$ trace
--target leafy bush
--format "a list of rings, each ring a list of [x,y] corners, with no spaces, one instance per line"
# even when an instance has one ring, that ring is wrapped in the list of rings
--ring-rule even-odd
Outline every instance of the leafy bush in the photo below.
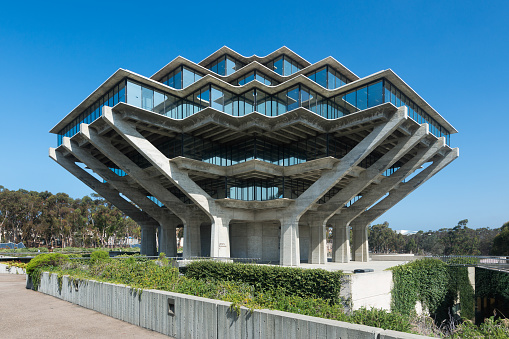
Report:
[[[451,338],[472,339],[480,339],[484,338],[499,339],[505,339],[509,338],[509,319],[494,320],[494,316],[486,319],[479,327],[474,325],[472,322],[468,321],[464,322],[460,325],[457,328],[451,336]]]
[[[90,260],[95,261],[101,261],[106,260],[110,258],[109,253],[108,251],[102,250],[98,250],[93,252],[92,252],[90,256]]]
[[[45,254],[40,254],[33,258],[28,264],[26,268],[27,274],[31,275],[37,268],[46,267],[57,267],[61,265],[66,262],[69,262],[68,256],[63,254],[57,253],[43,253]]]
[[[7,269],[10,269],[12,267],[16,267],[24,269],[27,267],[28,263],[24,263],[17,261],[8,261],[3,263],[7,265]]]
[[[249,284],[254,287],[256,292],[278,291],[279,294],[292,295],[309,298],[320,298],[336,304],[339,300],[339,295],[341,287],[341,278],[343,274],[340,271],[332,272],[320,269],[305,269],[275,266],[266,266],[238,263],[229,263],[206,260],[192,262],[187,266],[186,277],[203,280],[220,281],[236,281]]]
[[[380,309],[371,308],[371,309],[362,308],[355,311],[348,317],[348,322],[376,327],[381,328],[387,330],[387,329],[404,332],[410,332],[412,327],[411,321],[409,316],[403,315],[396,312],[391,312],[386,310]]]
[[[65,263],[67,263],[70,261],[66,255],[58,253],[43,253],[45,254],[40,254],[35,257],[27,264],[26,271],[27,275],[32,279],[32,283],[35,290],[37,290],[40,282],[40,278],[42,273],[42,269],[45,268],[57,267],[61,266]]]
[[[404,265],[397,266],[392,268],[394,286],[392,292],[392,309],[402,314],[409,314],[414,311],[417,300],[421,302],[423,306],[427,308],[431,314],[435,313],[445,297],[447,292],[448,274],[447,265],[438,259],[427,259],[417,260]]]
[[[461,317],[465,319],[474,319],[474,308],[475,299],[474,292],[469,280],[467,267],[458,266],[458,264],[463,265],[469,265],[474,262],[473,258],[462,258],[458,257],[451,260],[452,265],[449,265],[437,259],[430,259],[428,258],[414,261],[410,263],[392,268],[394,286],[392,292],[392,310],[404,314],[408,314],[414,311],[416,302],[420,301],[433,317],[437,324],[450,321],[450,309],[457,301],[459,294],[461,309]],[[457,321],[459,317],[456,313],[455,317]]]

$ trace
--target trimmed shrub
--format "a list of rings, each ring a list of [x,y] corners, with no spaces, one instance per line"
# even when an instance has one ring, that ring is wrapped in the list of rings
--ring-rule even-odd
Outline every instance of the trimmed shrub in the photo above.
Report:
[[[254,287],[256,292],[277,291],[282,294],[310,298],[320,298],[328,301],[333,304],[339,301],[339,295],[341,287],[341,278],[343,274],[341,271],[331,272],[321,269],[305,269],[275,266],[266,266],[238,263],[229,263],[206,260],[195,261],[188,265],[185,275],[189,278],[212,281],[235,281],[249,284]]]
[[[63,254],[57,253],[43,253],[45,254],[40,254],[33,258],[28,264],[26,268],[26,272],[30,275],[38,268],[47,266],[52,267],[50,266],[56,267],[60,266],[66,262],[69,262],[68,256]]]
[[[90,260],[95,261],[101,261],[106,260],[110,258],[109,253],[108,251],[102,250],[96,250],[90,254]]]

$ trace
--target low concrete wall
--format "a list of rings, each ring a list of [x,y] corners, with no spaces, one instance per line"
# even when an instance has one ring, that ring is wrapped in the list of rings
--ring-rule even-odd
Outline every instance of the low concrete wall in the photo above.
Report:
[[[188,295],[155,290],[145,290],[139,291],[126,286],[89,280],[83,281],[73,281],[66,276],[62,277],[60,289],[57,275],[44,272],[41,278],[39,291],[127,322],[177,338],[286,338],[354,338],[358,339],[367,338],[379,339],[420,338],[424,337],[399,332],[387,331],[377,328],[279,311],[263,310],[249,310],[243,307],[238,317],[235,312],[230,310],[231,303]]]
[[[0,274],[25,274],[25,270],[24,269],[12,266],[9,269],[7,264],[0,264]]]

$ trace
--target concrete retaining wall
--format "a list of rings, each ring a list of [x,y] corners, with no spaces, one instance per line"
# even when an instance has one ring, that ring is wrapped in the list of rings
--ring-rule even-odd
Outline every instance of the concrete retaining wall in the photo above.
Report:
[[[24,269],[12,266],[13,267],[8,268],[8,265],[4,264],[0,264],[0,274],[25,274],[25,270]]]
[[[146,290],[138,291],[127,286],[89,280],[83,281],[73,281],[66,276],[62,277],[60,289],[57,275],[44,272],[41,278],[39,291],[127,322],[177,338],[278,338],[354,338],[358,339],[367,338],[379,339],[420,338],[424,337],[399,332],[387,331],[377,328],[278,311],[241,309],[241,313],[238,317],[230,308],[231,303],[187,295],[156,290]],[[27,277],[27,287],[31,286]]]

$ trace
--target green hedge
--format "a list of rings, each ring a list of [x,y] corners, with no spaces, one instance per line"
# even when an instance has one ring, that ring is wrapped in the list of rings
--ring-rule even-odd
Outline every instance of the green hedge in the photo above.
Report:
[[[321,269],[305,269],[275,266],[266,266],[238,263],[229,263],[206,260],[201,261],[195,261],[187,266],[186,277],[197,279],[215,281],[235,281],[249,284],[254,287],[256,291],[281,291],[281,293],[288,295],[295,295],[301,297],[320,298],[328,301],[334,304],[340,300],[341,278],[344,274],[340,271],[331,272]]]

